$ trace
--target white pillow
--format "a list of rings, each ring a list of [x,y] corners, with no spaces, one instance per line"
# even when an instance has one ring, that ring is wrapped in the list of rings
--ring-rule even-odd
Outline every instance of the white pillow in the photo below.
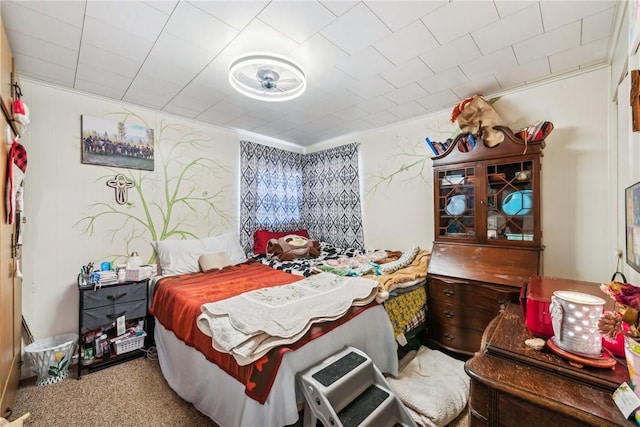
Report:
[[[236,264],[246,261],[246,257],[240,245],[237,233],[233,232],[229,232],[216,236],[209,237],[202,239],[172,240],[157,241],[151,244],[157,254],[160,267],[164,276],[170,276],[198,272],[200,271],[199,258],[203,254],[219,252],[226,252],[232,264]]]
[[[203,243],[206,250],[202,253],[224,252],[228,255],[232,265],[245,262],[247,258],[239,242],[238,234],[235,232],[229,232],[203,239]]]
[[[152,244],[157,254],[159,264],[162,271],[162,275],[169,276],[191,273],[200,271],[198,260],[199,256],[204,253],[208,252],[200,239],[189,239],[185,240],[168,240],[158,241]]]
[[[198,260],[201,270],[205,272],[212,270],[220,269],[232,264],[226,252],[217,252],[215,253],[210,253],[201,255]]]

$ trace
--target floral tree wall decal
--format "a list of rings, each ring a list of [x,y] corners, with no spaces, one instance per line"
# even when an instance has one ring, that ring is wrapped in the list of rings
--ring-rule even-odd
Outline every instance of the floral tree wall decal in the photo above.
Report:
[[[155,241],[178,236],[182,238],[196,238],[205,233],[210,234],[219,229],[226,229],[231,219],[230,169],[211,154],[212,142],[203,134],[184,125],[167,123],[163,120],[156,128],[156,168],[155,172],[129,169],[124,172],[106,167],[110,174],[100,177],[97,181],[112,180],[114,175],[123,175],[131,190],[127,201],[123,204],[97,201],[88,206],[90,212],[75,223],[82,233],[90,236],[99,232],[105,234],[113,241],[123,240],[125,244],[122,252],[109,255],[113,260],[125,259],[134,248]],[[120,116],[119,121],[136,120],[147,125],[141,117],[131,112],[111,113]],[[154,252],[149,258],[149,262],[153,262],[156,256]]]

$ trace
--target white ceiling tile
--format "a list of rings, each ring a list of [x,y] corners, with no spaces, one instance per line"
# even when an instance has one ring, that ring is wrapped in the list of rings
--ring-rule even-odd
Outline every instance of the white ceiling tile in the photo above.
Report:
[[[519,63],[527,63],[545,56],[548,56],[572,48],[580,46],[580,32],[581,26],[579,20],[573,23],[535,37],[526,41],[516,44],[513,46],[517,59]]]
[[[468,78],[472,80],[506,69],[512,68],[518,65],[512,49],[508,47],[461,65],[460,66],[461,69]]]
[[[356,79],[360,80],[368,78],[381,73],[392,68],[394,65],[375,49],[369,47],[346,59],[337,65],[337,68],[343,71]],[[362,65],[366,63],[366,67]]]
[[[2,8],[23,7],[77,27],[79,28],[83,26],[85,7],[85,1],[42,1],[14,1],[2,0]],[[29,21],[22,21],[25,23]]]
[[[26,71],[19,73],[23,76],[46,81],[68,87],[73,87],[75,75],[75,69],[69,68],[43,61],[37,58],[18,54],[13,56],[15,61]]]
[[[141,70],[152,74],[152,72],[169,81],[174,81],[182,84],[186,84],[198,73],[204,69],[213,57],[207,52],[196,46],[179,39],[172,35],[165,33],[160,37],[147,58]]]
[[[2,8],[2,15],[11,14],[12,20],[3,19],[2,22],[8,37],[9,43],[13,44],[20,35],[27,35],[36,39],[78,50],[81,32],[80,27],[59,20],[25,7],[24,8],[22,3],[11,2],[5,4],[3,1]]]
[[[370,114],[374,114],[380,112],[397,105],[384,96],[380,96],[361,102],[357,106]]]
[[[502,48],[528,39],[543,33],[542,21],[538,5],[534,5],[510,15],[499,22],[490,24],[471,33],[471,35],[484,55],[498,50]]]
[[[120,89],[101,84],[100,82],[83,80],[83,79],[77,77],[74,88],[82,91],[118,100],[121,100],[124,93],[126,89]]]
[[[332,68],[334,65],[339,64],[349,58],[347,54],[325,38],[321,34],[316,34],[289,53],[288,57],[293,60],[307,73],[320,73],[327,69]]]
[[[350,121],[358,119],[368,115],[368,113],[361,109],[356,106],[350,106],[352,107],[345,108],[338,111],[334,114],[343,119]]]
[[[392,84],[397,88],[403,87],[409,84],[433,75],[433,72],[418,58],[413,58],[379,75]]]
[[[266,24],[258,20],[254,20],[234,39],[217,59],[226,62],[227,70],[230,63],[238,57],[251,53],[260,52],[268,52],[282,55],[286,55],[298,46],[298,44]]]
[[[359,118],[360,119],[356,119],[350,120],[344,123],[344,127],[345,127],[351,131],[361,131],[365,129],[371,128],[371,124],[367,121],[365,119]]]
[[[91,45],[87,43],[83,43],[80,52],[78,61],[79,65],[85,63],[125,76],[132,78],[136,75],[142,65],[144,58],[140,58],[136,60],[115,54],[114,53]]]
[[[133,84],[127,91],[123,98],[123,101],[132,103],[155,109],[162,110],[163,106],[168,102],[170,98],[168,95],[160,94],[144,90],[137,87],[135,81]]]
[[[198,116],[198,119],[202,119],[208,122],[219,124],[224,124],[244,114],[244,110],[236,105],[223,100],[210,108]]]
[[[99,86],[103,86],[114,89],[116,91],[122,96],[129,86],[131,81],[129,77],[108,71],[94,64],[81,63],[78,66],[76,73],[76,80],[82,80],[86,82],[95,84]],[[77,82],[75,86],[77,87]]]
[[[412,24],[374,44],[374,47],[384,55],[384,56],[395,64],[401,63],[426,51],[440,46],[439,44],[420,20]]]
[[[427,111],[423,106],[414,101],[406,103],[387,110],[392,114],[401,119],[413,117],[426,113]]]
[[[448,89],[419,99],[416,101],[426,109],[430,111],[435,111],[447,107],[457,105],[461,100],[450,90]]]
[[[450,87],[468,83],[469,81],[468,77],[461,71],[459,67],[455,67],[418,81],[418,84],[429,92],[434,93],[440,92]]]
[[[383,111],[378,113],[370,115],[366,120],[376,126],[381,126],[395,122],[398,120],[398,117],[386,111]]]
[[[178,0],[148,0],[143,2],[144,3],[168,15],[172,13],[176,6],[180,1]]]
[[[240,129],[246,129],[251,130],[265,123],[264,119],[254,116],[250,114],[244,114],[226,123],[229,126]],[[281,126],[277,128],[282,129]]]
[[[98,48],[103,49],[134,60],[138,60],[141,58],[146,58],[154,42],[136,36],[123,30],[118,29],[95,19],[87,16],[85,23],[82,39],[83,43],[89,44]]]
[[[294,2],[281,2],[276,1],[269,4],[260,14],[258,18],[262,21],[281,32],[296,42],[301,43],[335,19],[335,15],[319,3],[314,1]]]
[[[549,64],[549,60],[547,57],[543,57],[534,61],[495,73],[495,77],[502,87],[515,87],[527,82],[532,82],[540,80],[551,75],[551,70]]]
[[[386,93],[384,96],[396,104],[404,104],[410,101],[412,101],[427,95],[427,92],[420,86],[416,83],[412,83],[405,86],[390,92]]]
[[[329,92],[335,88],[342,87],[350,88],[357,82],[355,79],[344,72],[335,68],[333,68],[323,72],[320,74],[308,74],[308,86],[307,91],[310,93],[325,93]]]
[[[606,55],[608,46],[608,39],[602,39],[591,43],[583,45],[575,49],[558,53],[550,56],[549,61],[552,73],[556,74],[575,69],[583,64],[597,63]]]
[[[477,46],[468,34],[443,46],[430,50],[419,56],[422,61],[430,67],[435,73],[439,73],[461,64],[463,62],[479,58],[481,54]]]
[[[141,94],[148,92],[155,95],[159,95],[158,99],[165,99],[161,104],[162,107],[173,98],[181,89],[182,85],[162,79],[153,74],[146,74],[141,72],[134,79],[125,95],[125,100],[132,97],[141,98]]]
[[[124,31],[137,37],[150,41],[154,41],[159,35],[167,21],[168,15],[140,1],[130,1],[113,0],[109,1],[87,1],[86,6],[86,16],[93,18],[114,28],[114,33]]]
[[[162,111],[173,114],[194,119],[200,114],[202,113],[202,110],[195,108],[195,106],[190,105],[186,107],[177,105],[172,102],[167,103],[162,109]]]
[[[451,89],[461,100],[477,94],[487,95],[501,91],[502,89],[500,85],[493,74],[492,75],[483,77],[458,86],[452,87]]]
[[[600,1],[590,1],[582,2],[578,5],[573,1],[544,0],[540,2],[540,7],[542,14],[545,31],[549,31],[560,27],[586,17],[616,6],[616,0]]]
[[[19,54],[36,58],[68,68],[73,69],[78,61],[78,53],[77,49],[71,49],[67,47],[49,42],[46,40],[38,40],[31,36],[24,34],[20,34],[12,30],[7,30],[7,36],[11,41],[11,50],[13,55]]]
[[[367,7],[362,4],[358,4],[343,15],[324,28],[320,33],[351,55],[392,33]]]
[[[440,44],[445,44],[479,28],[483,27],[500,19],[492,1],[455,0],[422,17],[421,19]]]
[[[370,8],[392,31],[397,31],[434,10],[448,3],[448,0],[412,1],[403,1],[403,7],[399,8],[397,1],[384,1],[376,0],[374,1],[365,1],[366,6]]]
[[[385,80],[378,76],[373,77],[356,83],[351,87],[349,89],[360,96],[365,99],[370,99],[386,93],[396,89],[395,87]]]
[[[217,18],[238,30],[242,30],[259,14],[261,10],[269,4],[269,1],[242,1],[240,4],[237,0],[227,1],[211,1],[195,0],[190,3],[211,15]]]
[[[615,8],[609,8],[604,11],[584,18],[582,26],[582,43],[585,44],[608,36],[611,34],[615,17]]]
[[[324,97],[319,100],[333,109],[341,109],[360,103],[364,99],[357,95],[353,92],[345,88],[341,88],[330,92]],[[326,115],[326,109],[325,112]]]
[[[203,111],[225,98],[227,94],[224,92],[220,91],[194,80],[184,87],[181,92],[176,95],[172,102],[185,107],[187,104],[186,99],[189,99],[189,102],[194,104],[197,109],[201,109]],[[181,102],[182,98],[186,101]]]
[[[499,15],[503,18],[508,16],[533,4],[537,4],[537,1],[513,0],[494,0],[494,3]]]
[[[328,0],[326,1],[320,1],[321,4],[329,10],[336,16],[341,16],[357,4],[360,2],[358,1],[350,1],[346,0],[342,1],[342,0],[338,1],[334,0]]]
[[[213,56],[221,51],[238,33],[238,31],[217,19],[207,14],[203,14],[202,11],[189,3],[181,1],[167,23],[164,32],[186,41],[195,46],[207,52]]]

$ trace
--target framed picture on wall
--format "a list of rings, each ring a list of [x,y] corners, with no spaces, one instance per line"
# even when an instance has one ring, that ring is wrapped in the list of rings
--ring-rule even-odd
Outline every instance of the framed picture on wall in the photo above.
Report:
[[[626,245],[626,262],[635,270],[640,272],[640,182],[639,182],[625,189],[625,223]]]
[[[81,163],[87,164],[154,171],[154,130],[143,126],[113,120],[81,115]]]

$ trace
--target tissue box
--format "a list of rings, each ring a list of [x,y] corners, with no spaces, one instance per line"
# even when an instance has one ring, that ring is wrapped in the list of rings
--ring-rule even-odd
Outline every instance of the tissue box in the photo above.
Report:
[[[154,265],[143,265],[139,267],[127,268],[125,271],[125,281],[140,281],[151,277],[157,275],[157,267]]]

